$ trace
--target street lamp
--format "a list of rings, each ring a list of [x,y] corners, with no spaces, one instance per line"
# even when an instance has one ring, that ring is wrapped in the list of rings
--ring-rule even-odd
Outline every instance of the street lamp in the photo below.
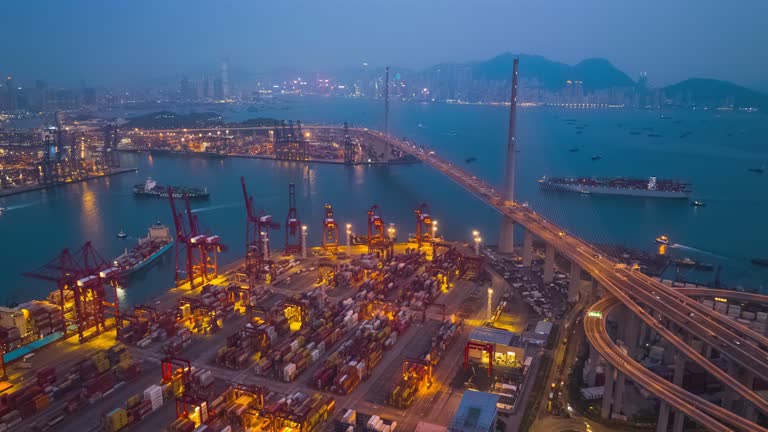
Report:
[[[269,260],[270,256],[269,245],[269,238],[267,232],[262,231],[260,234],[263,244],[263,256],[264,260]]]
[[[479,231],[475,230],[472,231],[474,244],[475,253],[476,255],[480,255],[480,245],[482,241]]]
[[[432,223],[432,238],[435,239],[436,239],[436,234],[438,227],[438,222],[437,220],[433,220]]]
[[[352,225],[348,223],[347,225],[346,223],[346,240],[347,254],[351,255],[351,241],[352,229]]]
[[[302,258],[307,258],[307,241],[308,227],[305,225],[303,225],[302,228],[301,248],[302,254]]]
[[[489,287],[487,291],[488,295],[487,312],[488,320],[490,321],[493,315],[492,308],[492,304],[493,294],[494,290],[493,289]]]
[[[388,229],[388,235],[391,241],[396,242],[396,232],[395,225],[394,223],[390,223]]]

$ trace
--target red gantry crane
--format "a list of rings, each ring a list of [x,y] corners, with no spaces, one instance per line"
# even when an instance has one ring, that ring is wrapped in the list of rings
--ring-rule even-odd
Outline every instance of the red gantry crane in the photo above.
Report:
[[[332,251],[336,250],[339,244],[339,238],[338,225],[334,218],[334,213],[331,204],[325,204],[325,216],[323,220],[322,235],[322,245],[324,249]]]
[[[289,183],[289,211],[286,219],[285,236],[285,247],[284,254],[288,255],[293,254],[300,254],[302,251],[302,226],[297,214],[295,183]]]
[[[173,190],[169,186],[168,193],[176,229],[176,273],[175,280],[177,287],[189,281],[190,289],[195,289],[199,278],[205,284],[218,276],[218,253],[224,251],[226,246],[222,244],[219,235],[203,234],[199,226],[197,216],[192,213],[188,196],[184,195],[184,199],[186,218],[186,225],[184,214],[176,210]],[[182,260],[186,262],[183,268],[179,266]]]
[[[428,244],[432,242],[433,238],[432,234],[433,222],[428,204],[426,203],[422,203],[419,208],[415,210],[416,218],[416,235],[417,247],[421,248],[424,243]]]
[[[368,253],[376,253],[380,254],[382,258],[387,259],[393,255],[393,242],[387,237],[385,224],[379,213],[379,206],[375,204],[368,210]]]
[[[111,312],[116,327],[121,327],[117,293],[119,271],[100,255],[89,240],[74,254],[67,249],[62,250],[55,258],[33,272],[24,273],[25,276],[55,282],[59,291],[59,305],[65,323],[64,332],[69,327],[69,323],[74,323],[81,344],[89,338],[109,329],[107,313]],[[108,284],[112,289],[112,300],[108,299],[106,288]],[[70,308],[66,301],[70,291],[73,303]],[[94,331],[87,335],[84,333],[93,327]]]
[[[263,281],[267,272],[266,267],[272,263],[269,260],[270,253],[269,248],[269,230],[281,228],[279,223],[273,222],[271,215],[266,215],[263,209],[258,215],[255,211],[253,201],[253,197],[248,195],[244,177],[241,177],[241,184],[246,210],[246,254],[245,271],[248,281],[250,287],[254,287]]]

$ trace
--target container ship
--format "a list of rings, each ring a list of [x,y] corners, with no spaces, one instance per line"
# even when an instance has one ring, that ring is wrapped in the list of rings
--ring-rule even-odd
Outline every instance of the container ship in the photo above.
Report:
[[[170,249],[173,244],[173,240],[167,227],[158,222],[149,228],[147,237],[139,239],[138,245],[130,249],[126,249],[124,253],[118,257],[113,262],[114,266],[119,269],[120,276],[126,276],[139,270],[149,264]]]
[[[617,195],[659,198],[665,198],[688,199],[691,194],[691,188],[689,183],[673,180],[660,180],[653,176],[648,179],[622,178],[623,177],[610,178],[545,178],[539,179],[540,187],[549,189],[560,190],[585,194]]]
[[[168,198],[168,187],[166,186],[158,185],[156,181],[149,177],[143,184],[138,184],[134,186],[133,192],[135,196],[145,197]],[[203,189],[178,186],[172,186],[172,189],[174,198],[182,198],[186,195],[190,199],[209,199],[209,194],[207,189]]]

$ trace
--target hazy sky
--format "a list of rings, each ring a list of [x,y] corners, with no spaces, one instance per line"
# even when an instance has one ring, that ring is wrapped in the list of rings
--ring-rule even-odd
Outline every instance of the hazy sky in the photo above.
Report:
[[[215,68],[214,64],[226,56],[234,69],[261,71],[285,67],[330,69],[354,66],[366,61],[373,65],[389,64],[417,68],[444,61],[483,60],[505,51],[538,54],[571,64],[589,57],[605,57],[634,78],[642,71],[648,72],[651,84],[662,85],[693,76],[727,79],[746,85],[768,84],[768,0],[388,0],[3,0],[0,6],[0,74],[12,73],[22,82],[42,78],[58,84],[84,80],[98,84],[171,76]]]

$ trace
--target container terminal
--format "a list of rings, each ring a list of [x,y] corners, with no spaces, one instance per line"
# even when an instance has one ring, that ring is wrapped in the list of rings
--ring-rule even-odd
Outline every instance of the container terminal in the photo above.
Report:
[[[467,387],[496,393],[504,400],[499,409],[511,416],[517,409],[538,346],[522,340],[530,308],[512,305],[510,285],[502,278],[490,276],[478,233],[470,243],[451,242],[439,236],[438,223],[427,204],[416,206],[407,242],[395,242],[396,228],[383,219],[377,204],[367,208],[368,225],[356,236],[351,227],[340,224],[331,204],[324,205],[321,246],[307,247],[304,226],[297,211],[294,187],[290,186],[285,244],[274,247],[268,232],[279,224],[269,215],[258,213],[243,181],[246,257],[219,269],[217,255],[225,245],[214,233],[202,233],[184,195],[180,201],[169,188],[167,198],[175,220],[170,234],[177,259],[176,277],[169,292],[133,308],[119,306],[119,291],[126,288],[122,271],[87,243],[75,252],[66,250],[27,276],[48,280],[54,289],[47,299],[0,310],[0,334],[4,348],[0,405],[0,427],[9,430],[267,430],[271,431],[370,430],[410,430],[430,426],[447,429]],[[168,228],[153,225],[156,234]]]

